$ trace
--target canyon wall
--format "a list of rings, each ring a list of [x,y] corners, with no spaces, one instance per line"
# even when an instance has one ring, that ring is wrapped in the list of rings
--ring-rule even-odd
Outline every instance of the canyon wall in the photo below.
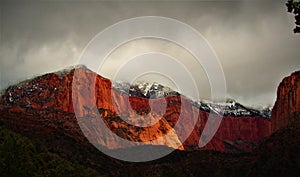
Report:
[[[205,146],[201,148],[198,147],[200,137],[208,118],[209,113],[194,107],[190,101],[181,95],[155,99],[151,99],[129,96],[125,93],[121,93],[113,89],[110,81],[85,68],[82,67],[61,73],[50,73],[21,83],[8,88],[2,97],[0,103],[0,108],[1,118],[4,124],[12,129],[21,133],[43,137],[46,136],[53,136],[58,130],[64,135],[84,144],[89,144],[86,140],[81,130],[85,128],[85,133],[89,134],[90,140],[110,149],[117,149],[125,146],[119,142],[119,138],[108,136],[107,131],[103,128],[94,128],[87,125],[79,127],[78,122],[83,122],[88,119],[97,121],[97,115],[99,115],[110,130],[119,137],[134,142],[146,142],[146,144],[163,145],[182,150],[213,150],[227,152],[251,151],[260,142],[271,134],[271,124],[269,120],[260,116],[223,117],[221,124],[212,140]],[[146,120],[152,125],[139,127],[133,125],[143,121]],[[299,99],[291,102],[299,105]],[[126,118],[126,122],[120,118]],[[299,96],[299,88],[297,93]]]
[[[284,78],[280,84],[277,91],[277,98],[271,114],[272,132],[274,132],[280,129],[281,128],[292,125],[300,121],[300,71],[298,71],[293,73],[289,76]]]

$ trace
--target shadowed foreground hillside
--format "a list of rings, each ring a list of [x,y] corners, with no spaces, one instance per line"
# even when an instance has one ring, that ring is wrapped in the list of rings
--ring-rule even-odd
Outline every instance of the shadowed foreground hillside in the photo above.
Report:
[[[32,141],[24,137],[4,128],[1,125],[0,130],[0,172],[1,176],[20,176],[24,177],[43,176],[82,176],[82,177],[89,176],[100,176],[96,171],[78,164],[77,162],[71,162],[62,158],[57,154],[49,152],[45,146],[38,143]]]
[[[4,128],[0,127],[0,173],[4,176],[146,176],[214,176],[216,177],[233,176],[300,176],[298,168],[300,165],[300,125],[293,125],[274,133],[270,138],[265,141],[252,153],[241,153],[235,154],[212,151],[175,151],[164,158],[149,162],[143,163],[132,163],[120,161],[107,157],[103,154],[99,152],[95,155],[99,157],[97,161],[91,158],[89,163],[83,162],[78,159],[67,156],[63,159],[57,152],[49,152],[46,147],[39,141],[29,139]],[[73,146],[73,151],[80,155],[80,147]],[[72,146],[72,141],[64,146]],[[89,164],[97,163],[92,168]]]

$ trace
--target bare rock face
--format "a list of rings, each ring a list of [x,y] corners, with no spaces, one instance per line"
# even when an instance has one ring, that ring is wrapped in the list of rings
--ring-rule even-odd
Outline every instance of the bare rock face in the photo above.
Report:
[[[270,120],[259,115],[227,116],[223,117],[220,127],[213,138],[206,146],[199,148],[198,145],[203,130],[208,118],[209,112],[201,109],[193,105],[191,101],[179,94],[153,99],[131,96],[126,93],[113,89],[111,81],[98,75],[84,67],[78,67],[70,70],[58,73],[50,73],[9,87],[1,98],[0,103],[0,108],[1,118],[4,125],[18,132],[34,136],[42,139],[48,136],[55,136],[58,132],[63,135],[89,147],[90,145],[82,131],[83,127],[85,134],[89,135],[91,141],[109,149],[116,149],[124,147],[119,138],[108,136],[107,132],[103,127],[91,126],[79,126],[78,122],[88,119],[96,121],[102,119],[106,126],[117,136],[132,142],[145,142],[145,144],[158,145],[162,145],[181,150],[213,150],[227,152],[251,151],[258,143],[270,135],[271,131],[271,127]],[[146,119],[151,125],[134,126]],[[291,103],[295,103],[299,107],[299,98]],[[165,112],[159,112],[163,106]],[[179,123],[182,126],[175,126]],[[196,118],[194,123],[192,118]],[[297,93],[299,96],[299,88]]]
[[[293,124],[299,121],[300,119],[300,71],[298,71],[293,73],[289,76],[283,79],[278,88],[277,93],[277,98],[274,106],[272,112],[271,116],[272,128],[272,132],[274,132],[280,129]]]

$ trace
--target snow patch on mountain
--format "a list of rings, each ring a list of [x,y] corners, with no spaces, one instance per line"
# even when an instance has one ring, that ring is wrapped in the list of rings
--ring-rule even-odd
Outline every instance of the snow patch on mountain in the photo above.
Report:
[[[233,99],[227,99],[226,102],[214,102],[207,100],[194,101],[194,100],[188,98],[194,106],[200,109],[205,111],[214,113],[225,116],[239,117],[244,116],[260,116],[265,118],[270,119],[271,107],[267,107],[260,109],[256,109],[244,106]],[[135,96],[148,98],[152,99],[153,98],[162,98],[168,96],[180,95],[181,94],[169,88],[157,83],[152,83],[152,84],[145,82],[137,84],[131,85],[130,83],[121,81],[117,81],[113,83],[113,88],[120,92],[128,94],[131,96]]]

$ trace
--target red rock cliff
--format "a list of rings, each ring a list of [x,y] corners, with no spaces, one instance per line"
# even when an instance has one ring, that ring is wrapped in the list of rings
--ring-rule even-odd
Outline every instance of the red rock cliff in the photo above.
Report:
[[[168,146],[174,148],[189,150],[199,149],[198,144],[200,136],[207,121],[209,113],[193,106],[190,101],[180,95],[176,96],[170,96],[165,98],[151,99],[136,97],[130,97],[111,88],[111,84],[110,80],[104,78],[84,68],[77,68],[63,74],[50,73],[8,88],[6,92],[1,98],[0,111],[5,125],[17,131],[34,133],[45,136],[51,136],[51,132],[56,132],[58,128],[68,137],[84,143],[84,137],[78,125],[77,121],[84,120],[84,117],[95,118],[99,113],[107,126],[118,136],[133,142],[147,142],[148,144]],[[206,146],[200,149],[223,151],[227,152],[246,151],[251,151],[254,146],[259,142],[271,134],[270,120],[257,116],[243,116],[241,117],[224,117],[218,130],[213,138]],[[86,132],[90,134],[92,140],[107,148],[114,149],[120,148],[120,142],[115,138],[109,138],[106,131],[101,130],[97,131],[87,128]],[[137,127],[122,120],[120,116],[124,117],[133,122],[137,122],[141,119],[146,119],[156,123],[150,126],[144,127]],[[166,108],[164,113],[149,113],[151,104],[153,109]],[[183,120],[179,123],[184,126],[174,127],[179,119],[180,114]],[[196,126],[192,126],[191,117],[196,117]],[[77,120],[74,114],[74,107],[77,111]],[[190,135],[188,127],[193,129]],[[182,139],[185,135],[189,137],[185,140]],[[78,77],[74,78],[74,72],[76,72]],[[72,93],[75,100],[72,102]],[[165,137],[166,133],[170,136]],[[129,98],[129,102],[125,100]]]
[[[271,118],[272,128],[272,132],[274,132],[282,128],[292,124],[300,120],[300,71],[298,71],[293,73],[289,76],[283,79],[278,88],[277,93],[277,98],[274,106],[272,110]]]

